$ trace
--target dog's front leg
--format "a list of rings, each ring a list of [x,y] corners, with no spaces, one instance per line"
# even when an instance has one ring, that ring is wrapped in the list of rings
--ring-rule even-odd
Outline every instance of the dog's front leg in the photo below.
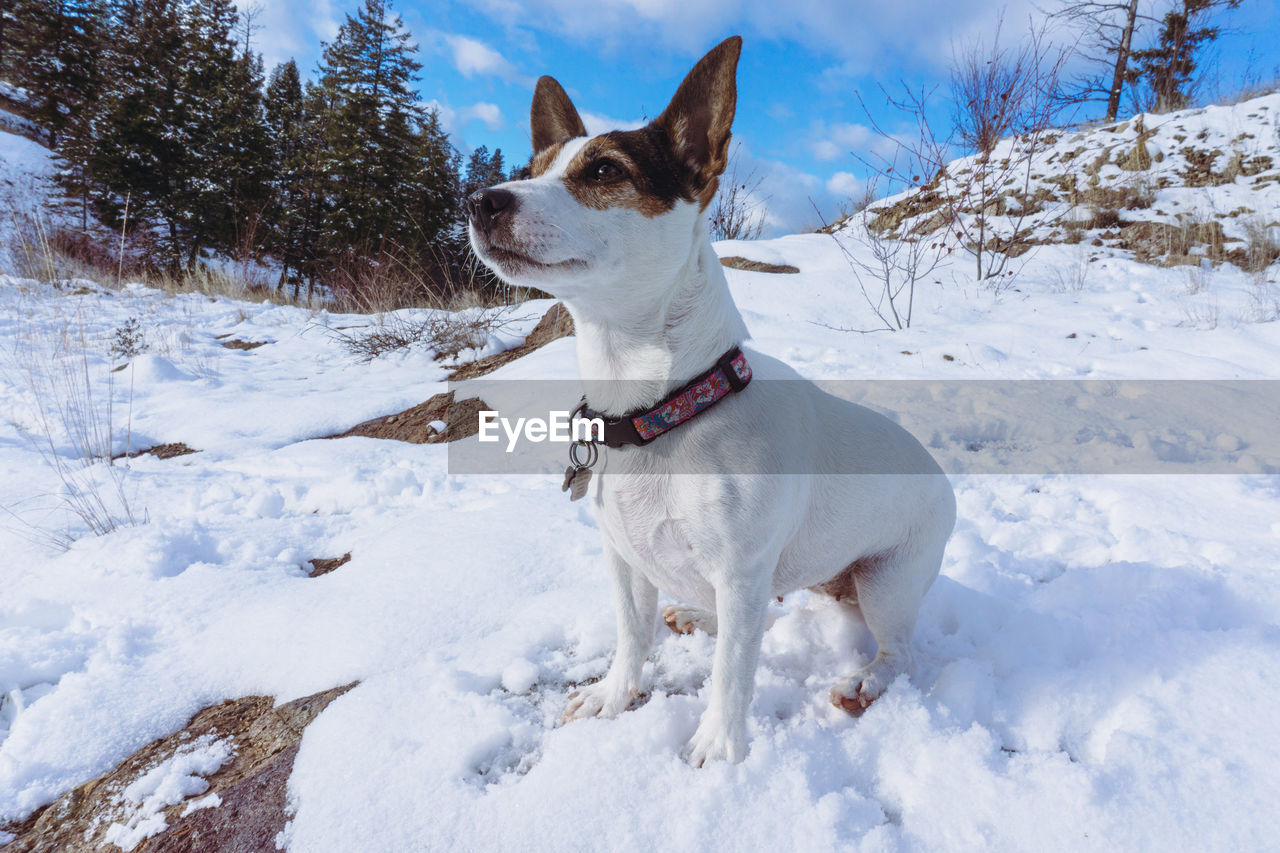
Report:
[[[716,615],[718,630],[709,702],[687,747],[686,758],[693,767],[701,767],[712,760],[725,760],[736,763],[744,760],[747,750],[746,717],[754,692],[754,677],[766,622],[770,575],[767,569],[729,577],[716,586]]]
[[[562,722],[594,716],[611,718],[624,711],[641,691],[643,666],[652,645],[657,605],[657,589],[642,575],[626,563],[613,548],[606,546],[608,566],[613,580],[617,618],[618,644],[615,656],[608,672],[602,680],[572,693],[562,716]]]

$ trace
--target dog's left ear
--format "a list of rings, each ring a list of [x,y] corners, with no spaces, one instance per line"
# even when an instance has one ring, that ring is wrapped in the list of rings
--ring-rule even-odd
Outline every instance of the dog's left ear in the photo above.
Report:
[[[718,177],[726,169],[731,128],[736,108],[736,69],[742,45],[741,37],[733,36],[720,43],[701,59],[682,82],[671,102],[654,123],[664,129],[672,143],[677,160],[691,171],[695,184],[694,188],[704,207],[714,195]]]

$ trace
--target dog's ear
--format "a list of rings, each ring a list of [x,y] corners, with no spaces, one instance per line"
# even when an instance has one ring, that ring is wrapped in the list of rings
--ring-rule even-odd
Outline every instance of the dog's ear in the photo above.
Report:
[[[741,37],[733,36],[720,43],[701,59],[682,82],[671,102],[655,122],[665,131],[672,144],[677,161],[690,170],[694,179],[694,189],[705,206],[714,195],[717,179],[727,165],[730,132],[736,108],[736,69],[742,45]]]
[[[543,76],[538,79],[532,102],[531,111],[532,148],[535,155],[551,146],[586,134],[585,128],[576,109],[560,84],[551,76]]]

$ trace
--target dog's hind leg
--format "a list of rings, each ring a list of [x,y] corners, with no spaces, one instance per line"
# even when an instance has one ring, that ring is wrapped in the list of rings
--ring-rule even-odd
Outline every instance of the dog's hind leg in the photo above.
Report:
[[[716,636],[718,624],[715,612],[682,605],[667,606],[663,611],[663,619],[666,625],[674,632],[680,634],[691,634],[696,630],[700,630],[712,636]]]
[[[864,620],[877,642],[877,655],[867,666],[839,680],[830,691],[831,703],[853,713],[859,713],[871,704],[902,672],[909,672],[912,664],[911,641],[921,601],[939,570],[942,556],[942,545],[906,554],[893,553],[857,564],[854,580],[858,605]]]
[[[571,694],[562,716],[562,722],[594,716],[611,718],[625,710],[642,690],[641,682],[644,663],[652,645],[657,605],[657,589],[642,575],[626,563],[613,549],[606,546],[608,564],[613,582],[617,620],[618,646],[609,670],[604,678]]]

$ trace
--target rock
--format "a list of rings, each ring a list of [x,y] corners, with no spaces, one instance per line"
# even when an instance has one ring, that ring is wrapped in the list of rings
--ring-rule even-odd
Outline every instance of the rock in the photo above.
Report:
[[[112,459],[133,458],[145,454],[153,455],[160,459],[168,459],[198,452],[194,449],[181,442],[173,442],[154,446],[149,448],[115,456]]]
[[[455,402],[453,390],[435,395],[427,401],[390,417],[382,416],[363,422],[340,434],[326,437],[333,438],[356,436],[403,441],[414,444],[451,442],[478,433],[478,411],[492,408],[478,398],[470,398]],[[441,422],[447,425],[443,431],[437,430]]]
[[[775,264],[752,260],[739,256],[728,256],[720,258],[721,264],[726,267],[748,271],[785,274],[795,274],[801,272],[797,267],[787,264]]]
[[[104,848],[107,829],[128,814],[120,796],[125,787],[174,754],[179,748],[205,736],[231,740],[234,752],[218,770],[206,777],[208,790],[162,810],[168,828],[139,842],[133,853],[192,853],[206,851],[249,853],[275,850],[275,839],[286,823],[286,786],[305,727],[332,701],[353,687],[353,682],[274,707],[272,697],[252,696],[227,701],[198,712],[183,729],[144,746],[112,770],[74,789],[18,824],[1,827],[17,837],[2,849],[7,853],[86,853]],[[190,801],[215,794],[221,799],[219,805],[181,814]]]
[[[457,381],[476,378],[489,373],[504,365],[557,339],[574,335],[573,318],[561,303],[557,303],[548,310],[523,343],[511,349],[462,365],[446,378],[450,381]]]
[[[351,553],[347,552],[340,557],[334,558],[314,558],[309,561],[312,567],[309,577],[318,577],[331,572],[344,565],[351,560]]]

